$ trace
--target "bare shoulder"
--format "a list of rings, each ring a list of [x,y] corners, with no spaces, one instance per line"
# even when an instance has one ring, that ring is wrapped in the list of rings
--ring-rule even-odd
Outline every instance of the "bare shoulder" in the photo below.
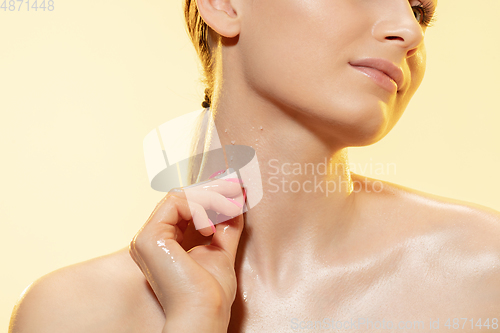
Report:
[[[456,243],[461,246],[476,243],[482,248],[491,247],[492,250],[500,250],[500,212],[488,207],[474,203],[436,195],[420,191],[389,182],[367,178],[373,191],[378,188],[377,203],[382,209],[390,209],[404,218],[403,224],[410,223],[417,229],[433,232],[442,232],[452,239],[468,241],[464,243]]]
[[[463,290],[463,297],[471,302],[476,301],[483,309],[498,310],[500,306],[500,212],[478,204],[430,194],[392,183],[356,175],[366,181],[363,188],[374,193],[368,201],[373,208],[370,211],[381,216],[387,225],[387,230],[392,230],[401,238],[396,240],[406,248],[405,260],[414,263],[419,270],[424,271],[436,281],[442,282],[441,287],[453,289],[459,294]]]
[[[500,233],[500,212],[488,207],[474,203],[436,195],[420,191],[389,182],[358,175],[352,174],[355,181],[363,182],[361,191],[374,194],[366,202],[373,207],[378,207],[378,212],[390,216],[400,216],[399,222],[408,226],[436,231],[443,230],[453,231],[455,236],[465,234],[469,237],[480,237],[482,245],[489,244],[500,249],[499,237]]]
[[[128,254],[128,248],[123,248],[118,251],[59,269],[41,277],[32,283],[25,291],[17,303],[12,314],[9,333],[33,332],[138,332],[142,330],[151,332],[160,331],[163,325],[162,319],[163,313],[147,281]]]

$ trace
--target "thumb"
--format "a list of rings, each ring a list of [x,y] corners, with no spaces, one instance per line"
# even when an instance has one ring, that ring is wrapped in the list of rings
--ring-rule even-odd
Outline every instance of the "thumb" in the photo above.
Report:
[[[219,223],[215,225],[216,231],[213,235],[210,245],[218,247],[225,251],[230,258],[234,266],[235,258],[239,242],[244,225],[244,218],[243,213],[233,218],[224,222]]]

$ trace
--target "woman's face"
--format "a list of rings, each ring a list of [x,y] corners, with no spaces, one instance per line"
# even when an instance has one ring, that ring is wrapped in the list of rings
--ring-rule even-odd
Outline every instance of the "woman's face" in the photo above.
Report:
[[[436,7],[437,0],[299,0],[252,0],[241,2],[242,15],[239,40],[239,54],[246,82],[258,93],[273,99],[289,108],[306,116],[305,120],[320,127],[323,133],[329,133],[345,144],[354,146],[373,143],[386,135],[399,119],[424,76],[426,57],[423,39],[426,28],[424,20],[431,18],[421,15],[423,7]],[[404,77],[397,92],[385,89],[368,76],[350,64],[363,58],[380,58],[391,62],[402,70]]]

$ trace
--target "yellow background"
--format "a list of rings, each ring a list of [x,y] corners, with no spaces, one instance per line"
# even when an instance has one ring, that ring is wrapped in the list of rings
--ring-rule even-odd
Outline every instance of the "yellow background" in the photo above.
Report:
[[[196,55],[184,29],[181,1],[101,1],[55,1],[53,12],[16,11],[0,11],[0,122],[1,180],[0,211],[2,271],[0,279],[0,331],[7,328],[12,308],[22,291],[34,280],[58,268],[112,252],[126,246],[164,194],[149,188],[142,147],[143,138],[150,130],[176,116],[199,109],[203,100],[203,87],[198,83],[199,71]],[[498,41],[500,4],[499,0],[463,1],[440,0],[437,23],[427,31],[426,42],[428,54],[427,72],[422,85],[400,121],[389,135],[380,142],[365,148],[351,148],[351,162],[369,168],[364,174],[427,192],[476,203],[499,210],[500,165],[499,150],[500,45]],[[370,163],[396,164],[396,172],[377,174],[369,172]]]

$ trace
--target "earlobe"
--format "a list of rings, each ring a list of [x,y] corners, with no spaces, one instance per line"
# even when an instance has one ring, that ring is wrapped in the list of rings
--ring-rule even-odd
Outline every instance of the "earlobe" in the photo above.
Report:
[[[205,22],[216,32],[222,36],[230,38],[237,36],[239,33],[239,17],[230,0],[196,0],[199,13]]]

